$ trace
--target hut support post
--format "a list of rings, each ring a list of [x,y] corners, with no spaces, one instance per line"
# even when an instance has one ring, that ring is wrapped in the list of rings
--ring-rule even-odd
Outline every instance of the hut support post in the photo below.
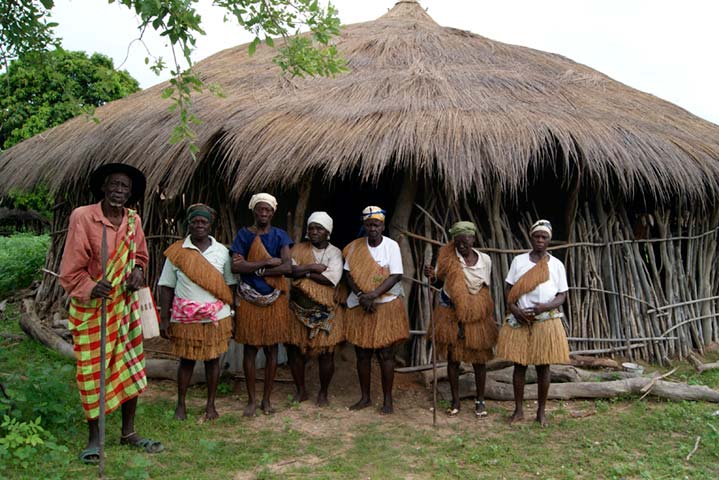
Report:
[[[416,179],[413,177],[411,172],[407,170],[404,175],[402,186],[393,211],[392,212],[392,220],[390,226],[390,236],[394,238],[399,244],[402,255],[402,260],[404,275],[411,278],[415,277],[416,270],[412,255],[411,246],[408,237],[401,232],[408,231],[411,212],[414,204],[418,188]],[[408,280],[402,280],[405,295],[403,299],[407,308],[408,305],[410,292],[412,287],[412,282]]]
[[[301,184],[298,194],[298,198],[292,221],[290,236],[294,239],[299,242],[302,238],[304,230],[304,223],[307,209],[309,202],[312,182],[310,178]]]

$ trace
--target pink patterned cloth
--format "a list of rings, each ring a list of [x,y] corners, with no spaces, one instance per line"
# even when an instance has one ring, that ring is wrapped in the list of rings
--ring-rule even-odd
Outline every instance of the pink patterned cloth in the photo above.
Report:
[[[217,313],[223,308],[224,304],[221,300],[209,303],[193,301],[185,299],[175,296],[173,301],[172,310],[172,320],[177,323],[185,324],[194,323],[200,323],[210,321],[215,324],[218,322]]]

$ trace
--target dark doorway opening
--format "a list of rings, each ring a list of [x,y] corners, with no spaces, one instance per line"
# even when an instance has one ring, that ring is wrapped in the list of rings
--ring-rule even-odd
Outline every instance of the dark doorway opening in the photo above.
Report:
[[[390,222],[397,196],[402,184],[402,175],[395,173],[388,173],[382,175],[377,183],[358,183],[356,179],[360,175],[352,175],[347,178],[331,182],[328,186],[327,181],[318,176],[314,177],[307,209],[303,223],[303,236],[307,218],[313,211],[325,211],[333,218],[334,224],[333,232],[331,236],[331,243],[341,249],[360,235],[361,221],[361,212],[366,206],[373,205],[381,207],[387,211],[386,226],[384,235],[389,236],[388,226]],[[295,238],[296,242],[303,240],[303,238]]]

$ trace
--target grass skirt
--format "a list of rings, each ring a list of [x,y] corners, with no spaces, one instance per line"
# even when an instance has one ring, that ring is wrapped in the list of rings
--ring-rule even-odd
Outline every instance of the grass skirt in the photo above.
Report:
[[[298,346],[304,355],[314,356],[335,351],[334,347],[345,340],[345,336],[343,318],[345,309],[339,306],[335,308],[334,316],[330,321],[332,328],[329,334],[324,331],[320,331],[311,339],[309,339],[309,329],[301,322],[296,317],[295,312],[291,313],[294,317],[290,329],[286,343]]]
[[[531,330],[526,326],[515,328],[511,327],[505,322],[499,333],[499,337],[497,345],[497,357],[505,359],[523,365],[569,364],[569,347],[564,327],[560,317],[548,320],[533,323]]]
[[[377,349],[387,347],[401,342],[409,338],[409,319],[402,298],[398,297],[390,302],[375,304],[376,310],[373,314],[368,313],[360,306],[344,310],[344,320],[346,339],[351,343],[362,348],[371,349]]]
[[[242,300],[237,310],[235,322],[236,326],[234,338],[236,342],[253,346],[269,346],[286,342],[293,322],[297,322],[289,308],[288,293],[282,292],[274,303],[266,307],[258,306]]]
[[[232,335],[232,317],[228,316],[220,320],[216,325],[212,323],[198,323],[186,324],[170,323],[171,347],[171,353],[180,358],[203,361],[215,359],[228,350],[228,342]]]
[[[492,350],[497,341],[498,329],[492,316],[476,322],[463,324],[464,338],[458,338],[458,326],[455,309],[438,305],[434,310],[432,317],[436,330],[437,355],[446,359],[451,348],[453,361],[472,363],[486,363],[494,357]],[[431,326],[427,336],[431,336]]]

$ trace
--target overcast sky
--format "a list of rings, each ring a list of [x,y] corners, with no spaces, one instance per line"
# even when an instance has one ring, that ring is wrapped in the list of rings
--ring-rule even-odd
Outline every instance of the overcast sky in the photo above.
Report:
[[[561,54],[602,72],[619,81],[677,104],[699,116],[719,124],[719,109],[717,49],[719,45],[719,0],[524,0],[424,0],[420,3],[440,25],[468,30],[495,40]],[[144,62],[147,52],[139,42],[132,42],[138,35],[137,20],[127,8],[101,0],[57,0],[52,18],[60,24],[57,31],[66,49],[103,53],[113,58],[117,67],[129,56],[122,66],[140,81],[142,87],[147,87],[166,79],[169,74],[159,77],[150,72]],[[223,22],[222,10],[211,6],[211,0],[198,0],[206,36],[200,38],[193,58],[197,61],[226,48],[250,41],[252,37],[235,25]],[[394,0],[334,0],[343,25],[376,19],[394,5]],[[147,33],[144,40],[152,54],[169,60],[171,56],[162,39],[153,33]]]

